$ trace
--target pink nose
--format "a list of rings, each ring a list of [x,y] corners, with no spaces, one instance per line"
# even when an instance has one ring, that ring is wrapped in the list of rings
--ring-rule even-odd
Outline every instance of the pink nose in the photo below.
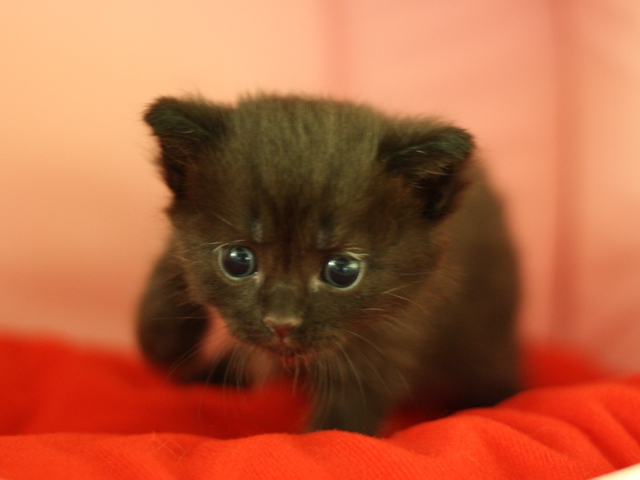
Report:
[[[291,335],[291,333],[295,330],[300,326],[301,322],[298,318],[294,317],[277,318],[269,316],[264,319],[265,325],[277,335],[281,340]]]

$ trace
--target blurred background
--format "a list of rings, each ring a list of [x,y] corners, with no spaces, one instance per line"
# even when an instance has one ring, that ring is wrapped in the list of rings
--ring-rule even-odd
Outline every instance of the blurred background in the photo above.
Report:
[[[232,101],[240,94],[254,91],[311,93],[370,102],[393,113],[441,115],[474,132],[495,183],[507,202],[509,217],[520,250],[525,291],[521,314],[521,333],[526,340],[568,343],[621,372],[640,368],[640,6],[636,0],[425,0],[183,0],[179,1],[71,0],[37,1],[3,0],[0,12],[0,330],[26,335],[56,336],[78,342],[125,349],[134,348],[133,325],[136,302],[150,268],[163,243],[168,228],[161,211],[169,196],[151,162],[156,148],[140,118],[142,110],[156,96],[199,92],[213,100]]]

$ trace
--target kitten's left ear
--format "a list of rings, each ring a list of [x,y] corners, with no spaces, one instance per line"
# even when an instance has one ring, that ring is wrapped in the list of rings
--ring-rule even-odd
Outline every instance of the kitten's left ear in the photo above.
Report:
[[[465,130],[445,124],[435,123],[411,124],[409,123],[394,129],[385,135],[379,147],[379,158],[383,161],[388,172],[403,176],[423,202],[423,216],[433,219],[442,218],[454,208],[459,194],[466,185],[464,172],[474,150],[473,137]]]
[[[201,99],[179,99],[171,97],[161,97],[148,107],[144,116],[144,121],[152,128],[154,136],[158,138],[161,151],[159,163],[166,182],[177,198],[182,196],[186,193],[188,173],[200,159],[205,148],[214,149],[219,143],[227,129],[226,122],[230,109],[221,105],[211,104]]]

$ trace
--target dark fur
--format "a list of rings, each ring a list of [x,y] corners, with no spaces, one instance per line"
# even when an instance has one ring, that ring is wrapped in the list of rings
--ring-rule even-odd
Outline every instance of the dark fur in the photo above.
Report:
[[[159,260],[142,303],[138,328],[142,349],[151,360],[174,369],[183,380],[211,376],[221,381],[253,382],[261,375],[288,372],[303,376],[315,399],[309,430],[337,428],[374,435],[389,409],[408,399],[420,404],[443,402],[450,408],[492,404],[518,391],[518,365],[513,331],[517,292],[515,263],[499,205],[473,160],[473,140],[466,131],[432,119],[395,119],[361,105],[296,97],[261,96],[242,99],[236,107],[213,104],[200,99],[159,98],[144,116],[160,143],[159,165],[174,198],[167,211],[173,228],[166,252]],[[347,252],[362,259],[366,267],[361,281],[352,289],[337,289],[319,280],[323,262],[330,256]],[[221,273],[217,253],[226,245],[245,245],[257,252],[258,272],[243,280],[231,280]],[[220,315],[235,344],[216,353],[217,358],[203,358],[199,348],[209,330],[211,311]],[[283,341],[263,322],[266,317],[280,321],[293,318],[300,323]]]

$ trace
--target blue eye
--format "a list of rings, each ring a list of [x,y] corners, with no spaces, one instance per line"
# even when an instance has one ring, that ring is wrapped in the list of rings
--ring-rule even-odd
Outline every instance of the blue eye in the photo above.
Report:
[[[220,261],[221,266],[226,274],[230,277],[237,279],[246,277],[256,272],[257,268],[255,253],[250,248],[241,246],[235,246],[223,250]]]
[[[346,288],[354,285],[359,280],[362,269],[361,262],[352,258],[341,256],[336,256],[330,258],[324,265],[321,275],[321,279],[327,283],[337,288]]]

